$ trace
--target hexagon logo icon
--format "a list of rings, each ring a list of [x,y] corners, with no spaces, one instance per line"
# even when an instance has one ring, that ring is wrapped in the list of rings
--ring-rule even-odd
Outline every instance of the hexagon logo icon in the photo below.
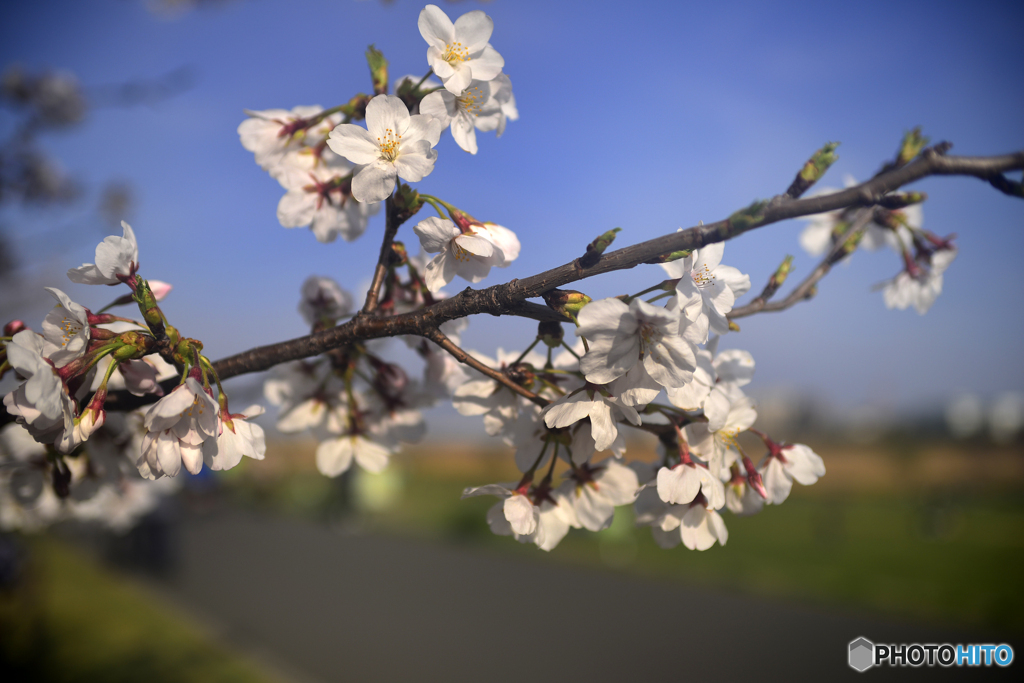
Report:
[[[874,644],[863,637],[860,637],[849,643],[848,663],[850,667],[860,672],[862,672],[873,666],[874,650]]]

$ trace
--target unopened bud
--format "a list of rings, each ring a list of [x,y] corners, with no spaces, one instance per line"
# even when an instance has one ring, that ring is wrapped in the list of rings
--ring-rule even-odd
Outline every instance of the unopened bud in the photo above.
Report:
[[[449,205],[448,210],[449,217],[463,233],[471,230],[473,226],[483,225],[483,223],[464,211]]]
[[[877,203],[880,207],[891,210],[898,210],[914,204],[918,204],[924,202],[927,198],[927,194],[922,192],[897,192],[886,195],[879,199]]]
[[[351,98],[349,102],[342,106],[340,111],[352,120],[361,120],[365,119],[365,114],[366,108],[371,98],[367,94],[360,93]]]
[[[605,250],[613,243],[617,233],[621,231],[621,228],[617,227],[602,234],[587,245],[585,254],[580,259],[580,264],[584,267],[590,267],[596,264]]]
[[[680,250],[657,256],[645,262],[645,263],[654,264],[666,263],[678,260],[689,256],[692,254],[692,250]]]
[[[394,217],[399,222],[403,222],[407,220],[417,213],[423,205],[424,201],[420,197],[418,192],[404,183],[400,183],[398,187],[398,192],[394,195],[393,202]]]
[[[9,322],[3,327],[3,336],[8,337],[12,337],[16,334],[29,328],[27,326],[23,321],[17,319]]]
[[[564,337],[564,330],[560,322],[552,321],[543,321],[538,324],[538,331],[537,336],[550,348],[558,348],[562,344]]]
[[[767,492],[764,486],[762,478],[759,472],[757,471],[749,457],[743,456],[743,463],[747,473],[747,483],[764,499],[768,498]]]
[[[823,176],[830,166],[838,159],[838,155],[834,153],[839,144],[830,142],[816,152],[805,164],[785,194],[794,199],[799,197]]]
[[[171,284],[156,280],[148,280],[147,283],[153,296],[154,300],[158,302],[164,299],[173,288]],[[118,298],[106,307],[109,308],[122,305],[126,305],[137,300],[134,294],[129,293]]]
[[[905,165],[915,158],[928,143],[931,140],[921,134],[921,127],[916,127],[904,135],[896,161],[897,166],[901,166]]]
[[[535,375],[533,371],[533,367],[529,364],[525,363],[518,363],[509,367],[505,371],[505,375],[515,383],[522,387],[529,388],[533,386],[535,379]]]
[[[831,265],[834,265],[854,252],[865,235],[865,230],[856,230],[846,238],[840,248],[835,253],[831,255],[827,262]]]
[[[164,326],[163,317],[158,306],[156,297],[148,282],[142,278],[138,278],[138,283],[135,291],[133,295],[134,300],[138,303],[140,311],[147,325],[154,335],[160,336],[164,331]]]
[[[374,364],[376,369],[375,386],[385,395],[394,398],[399,396],[407,387],[409,383],[408,377],[404,370],[398,365],[389,363]]]
[[[375,95],[388,93],[388,61],[379,50],[377,50],[371,43],[366,52],[366,56],[370,71]]]
[[[580,310],[592,300],[590,297],[578,291],[570,290],[553,289],[541,295],[548,307],[565,316],[574,322],[577,322],[577,316]]]
[[[391,264],[396,267],[405,266],[408,262],[408,254],[403,242],[396,241],[391,244]]]

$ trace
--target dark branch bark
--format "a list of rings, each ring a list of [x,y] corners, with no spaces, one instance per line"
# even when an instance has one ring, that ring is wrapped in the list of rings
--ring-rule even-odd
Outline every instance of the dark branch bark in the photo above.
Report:
[[[430,328],[423,335],[437,344],[460,362],[473,368],[500,383],[516,393],[542,407],[548,405],[548,401],[516,383],[503,373],[493,369],[475,359],[454,343],[437,328]]]
[[[726,315],[730,320],[745,317],[760,312],[775,312],[785,310],[802,301],[808,300],[814,296],[817,283],[830,272],[831,268],[838,260],[847,240],[856,233],[865,229],[871,218],[872,214],[871,210],[866,209],[859,212],[848,229],[838,238],[830,251],[817,267],[795,288],[783,299],[772,302],[762,295],[745,305],[734,309]]]
[[[397,218],[392,195],[385,200],[385,230],[379,257],[362,312],[369,314],[374,312],[378,306],[379,292],[389,267],[392,256],[392,245],[398,229],[401,223]]]
[[[244,352],[217,362],[214,366],[222,378],[264,370],[283,362],[309,357],[352,341],[405,334],[420,334],[449,320],[484,313],[494,315],[520,315],[540,308],[524,308],[525,299],[537,297],[550,289],[607,272],[630,268],[661,255],[730,239],[750,230],[787,219],[856,206],[871,206],[886,193],[930,175],[969,175],[987,180],[995,174],[1024,169],[1024,151],[995,157],[949,157],[927,149],[917,160],[901,168],[881,174],[870,181],[837,193],[797,200],[773,200],[766,205],[758,220],[742,222],[727,219],[673,233],[604,254],[597,264],[584,268],[577,260],[531,277],[479,290],[468,288],[454,296],[418,311],[386,318],[363,315],[328,331]]]
[[[526,300],[563,285],[615,270],[627,269],[677,251],[700,248],[707,244],[728,240],[751,230],[788,219],[852,207],[874,205],[887,193],[926,177],[936,175],[962,175],[976,177],[989,182],[1007,172],[1024,169],[1024,151],[994,157],[965,157],[945,156],[942,152],[949,147],[941,145],[926,150],[914,161],[902,167],[881,173],[869,181],[837,193],[796,200],[780,195],[761,205],[753,205],[745,214],[669,234],[604,254],[596,264],[584,268],[579,259],[533,276],[480,290],[468,288],[454,296],[414,312],[387,317],[362,312],[346,323],[326,331],[246,351],[216,362],[214,367],[222,379],[265,370],[285,362],[311,357],[355,341],[408,334],[422,336],[450,320],[479,314],[523,316],[539,320],[565,320],[560,316]],[[385,239],[380,261],[390,257],[390,240]],[[788,298],[770,305],[780,307]]]

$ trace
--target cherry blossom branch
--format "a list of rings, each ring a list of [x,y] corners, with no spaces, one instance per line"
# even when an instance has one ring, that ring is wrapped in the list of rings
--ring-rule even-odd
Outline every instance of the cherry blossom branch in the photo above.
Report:
[[[362,313],[371,314],[377,309],[380,289],[388,271],[392,257],[392,244],[402,221],[399,220],[395,210],[393,194],[385,200],[385,228],[379,257],[370,287],[368,291]]]
[[[871,206],[880,202],[886,194],[912,182],[934,175],[960,175],[976,177],[991,183],[1007,172],[1024,169],[1024,151],[989,157],[959,157],[943,155],[946,145],[925,149],[912,163],[879,174],[869,181],[836,193],[803,199],[793,199],[780,195],[769,201],[756,202],[726,219],[676,232],[603,254],[594,265],[583,266],[579,259],[527,278],[478,290],[467,288],[458,294],[416,311],[389,317],[362,312],[346,323],[322,332],[242,352],[212,364],[221,379],[266,370],[285,362],[312,357],[347,344],[368,339],[404,335],[427,336],[431,330],[450,320],[481,314],[522,316],[537,319],[565,320],[558,313],[542,313],[542,306],[525,301],[557,287],[604,273],[653,262],[673,252],[703,247],[782,220],[859,206]],[[117,401],[117,408],[137,407],[156,400],[152,395],[138,399],[127,394],[122,398],[111,391],[110,400]],[[11,419],[4,409],[0,423],[5,423]],[[770,305],[780,306],[785,300]]]
[[[815,296],[817,283],[830,272],[833,265],[840,260],[845,247],[849,240],[856,239],[857,233],[865,230],[872,217],[872,211],[866,209],[858,212],[851,225],[836,240],[831,250],[819,264],[791,293],[781,300],[769,303],[767,298],[763,294],[744,306],[734,308],[727,316],[730,320],[745,317],[760,312],[772,312],[785,310],[802,301],[809,300]],[[771,280],[765,290],[767,293],[771,284]]]
[[[669,234],[604,254],[596,264],[586,267],[580,265],[579,259],[531,277],[479,290],[468,288],[456,295],[419,310],[386,318],[361,314],[342,325],[323,332],[243,352],[217,362],[215,367],[222,378],[265,370],[283,362],[314,356],[341,345],[361,340],[406,334],[423,335],[429,329],[453,319],[484,313],[495,315],[519,315],[524,310],[525,299],[537,297],[550,289],[607,272],[630,268],[676,251],[699,248],[707,244],[730,239],[750,230],[787,219],[858,206],[871,206],[887,193],[929,175],[969,175],[987,180],[996,174],[1024,169],[1024,151],[992,157],[950,157],[928,148],[911,164],[881,174],[869,181],[837,193],[796,200],[785,200],[781,196],[769,202],[757,202],[727,219]]]
[[[783,261],[773,273],[768,282],[760,294],[746,306],[734,308],[733,313],[741,308],[750,308],[754,311],[763,309],[766,303],[774,296],[777,291],[783,284],[792,268],[793,255],[787,255]],[[741,316],[731,315],[727,314],[727,317],[743,317]]]
[[[426,330],[423,335],[438,345],[460,362],[471,367],[502,384],[516,393],[542,407],[548,405],[549,401],[530,391],[513,381],[505,374],[489,367],[471,356],[453,342],[442,332],[438,328],[434,327]]]

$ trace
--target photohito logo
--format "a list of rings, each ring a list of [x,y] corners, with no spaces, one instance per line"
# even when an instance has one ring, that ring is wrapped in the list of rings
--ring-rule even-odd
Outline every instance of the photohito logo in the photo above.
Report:
[[[872,666],[874,662],[874,644],[863,637],[860,637],[849,643],[849,666],[862,673]]]
[[[848,654],[848,665],[860,673],[874,666],[936,666],[993,666],[1006,667],[1012,663],[1014,656],[1013,648],[1006,644],[918,644],[876,644],[863,637],[859,637],[849,643]]]

